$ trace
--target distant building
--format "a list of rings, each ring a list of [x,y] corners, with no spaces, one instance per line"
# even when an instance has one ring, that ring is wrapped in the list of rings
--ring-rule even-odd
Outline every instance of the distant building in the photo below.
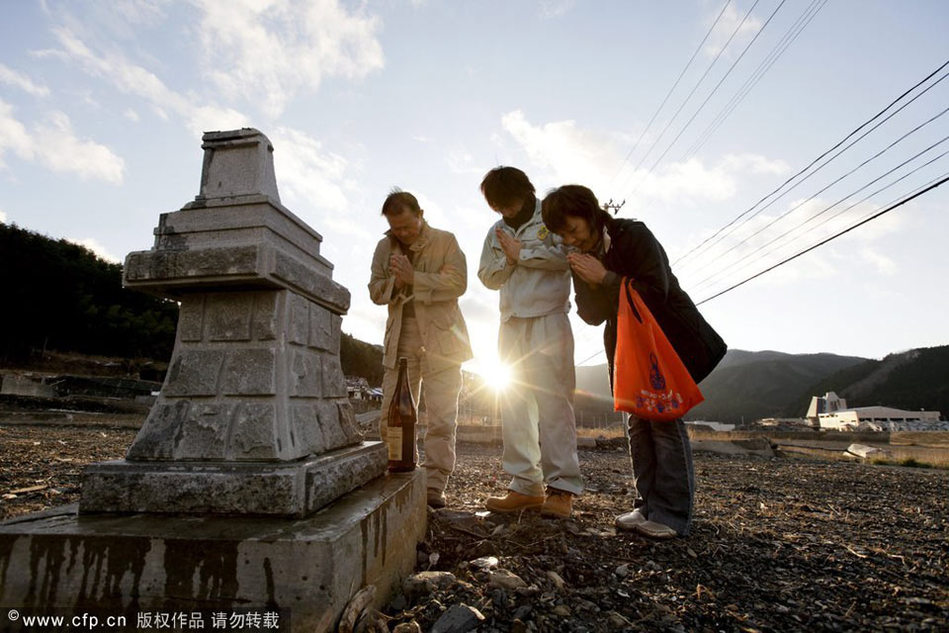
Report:
[[[827,392],[824,397],[812,397],[806,418],[813,426],[824,429],[847,431],[900,431],[941,430],[949,428],[949,423],[940,421],[941,414],[937,411],[909,411],[882,406],[875,406],[848,408],[846,400],[838,397],[835,392]]]
[[[346,376],[347,391],[349,399],[354,401],[363,400],[379,403],[382,399],[382,390],[379,388],[371,388],[364,377],[356,376]]]
[[[847,409],[847,404],[845,399],[839,398],[835,392],[827,392],[824,397],[816,396],[812,397],[807,413],[805,417],[813,427],[820,427],[820,415]]]
[[[827,429],[849,431],[907,431],[940,430],[949,428],[949,423],[940,421],[940,411],[909,411],[881,406],[868,406],[834,411],[829,413],[819,414],[820,428]]]

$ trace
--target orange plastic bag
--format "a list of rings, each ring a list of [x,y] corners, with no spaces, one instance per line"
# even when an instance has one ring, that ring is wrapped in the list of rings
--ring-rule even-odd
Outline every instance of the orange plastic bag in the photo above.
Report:
[[[642,419],[665,421],[678,419],[704,399],[698,387],[637,291],[633,288],[629,279],[624,278],[619,300],[617,324],[617,341],[614,358],[614,410],[627,412]]]

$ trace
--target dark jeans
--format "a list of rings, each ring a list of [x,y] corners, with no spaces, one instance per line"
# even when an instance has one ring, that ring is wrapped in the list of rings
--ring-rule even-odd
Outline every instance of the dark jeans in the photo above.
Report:
[[[637,492],[634,508],[640,509],[647,519],[669,526],[682,536],[688,535],[691,522],[695,483],[691,448],[684,422],[680,419],[670,422],[643,420],[630,415],[627,428],[634,481]]]

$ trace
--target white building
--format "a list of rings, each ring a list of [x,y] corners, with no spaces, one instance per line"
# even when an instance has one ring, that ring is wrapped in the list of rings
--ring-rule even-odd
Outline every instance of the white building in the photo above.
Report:
[[[816,396],[812,397],[807,413],[805,417],[811,425],[815,427],[819,426],[819,415],[844,410],[848,407],[845,399],[839,398],[835,392],[828,392],[822,397]]]
[[[906,431],[935,430],[949,427],[949,423],[940,422],[940,411],[909,411],[881,406],[875,406],[848,408],[846,400],[838,397],[835,392],[828,392],[822,397],[816,396],[812,398],[806,417],[812,425],[824,429],[847,431]]]
[[[818,415],[821,428],[846,431],[907,431],[934,430],[947,425],[944,423],[940,424],[940,411],[909,411],[881,406],[869,406],[835,411]]]

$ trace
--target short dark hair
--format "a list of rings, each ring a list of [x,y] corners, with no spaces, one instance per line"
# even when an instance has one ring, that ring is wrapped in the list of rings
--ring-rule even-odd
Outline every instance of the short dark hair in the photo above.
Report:
[[[549,230],[558,233],[564,229],[566,216],[579,217],[587,221],[595,232],[599,233],[611,219],[609,213],[601,208],[596,197],[589,188],[579,185],[565,185],[549,191],[542,202],[542,216],[544,223]]]
[[[382,206],[381,214],[388,217],[401,214],[405,210],[409,210],[417,216],[421,214],[421,208],[415,196],[398,188],[395,188],[389,193]]]
[[[489,171],[482,181],[480,188],[489,205],[493,206],[506,205],[517,200],[525,200],[534,195],[536,189],[523,171],[517,168],[508,166],[499,166]]]

